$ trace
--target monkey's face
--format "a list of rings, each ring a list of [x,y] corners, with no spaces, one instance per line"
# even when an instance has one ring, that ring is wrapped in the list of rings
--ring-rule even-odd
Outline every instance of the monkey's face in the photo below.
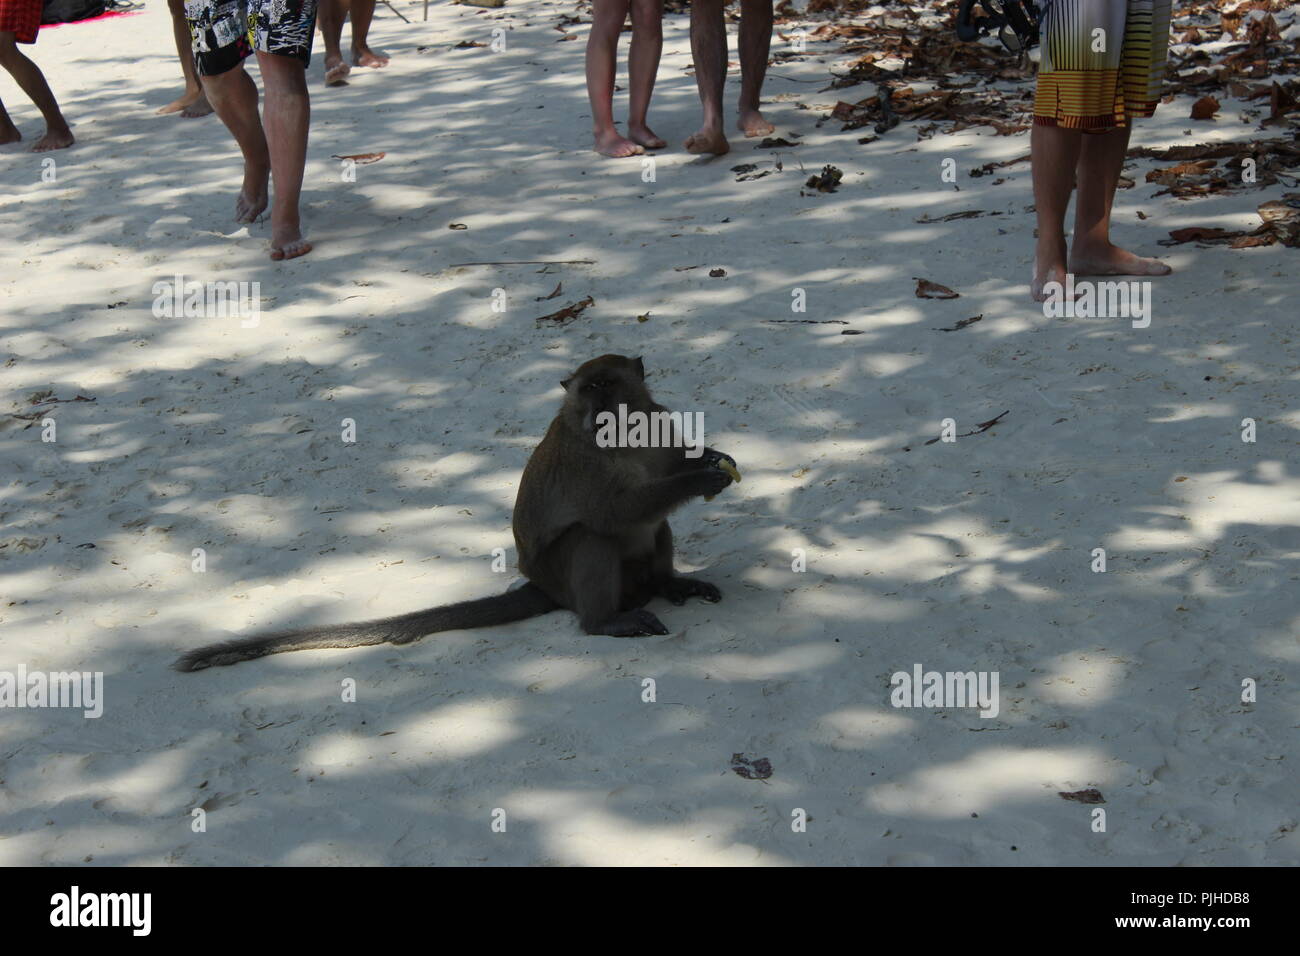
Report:
[[[605,355],[587,362],[578,368],[572,376],[561,383],[566,390],[565,411],[571,424],[584,434],[594,435],[600,427],[600,417],[605,411],[618,417],[620,406],[625,406],[627,411],[648,411],[653,403],[644,382],[644,367],[640,358],[633,359],[616,355]]]

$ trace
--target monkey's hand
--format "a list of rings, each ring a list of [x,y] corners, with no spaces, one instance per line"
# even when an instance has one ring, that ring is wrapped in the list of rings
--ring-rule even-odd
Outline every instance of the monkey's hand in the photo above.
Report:
[[[710,468],[724,472],[732,481],[741,482],[741,476],[736,466],[735,459],[724,453],[711,449],[705,449],[703,459]],[[705,501],[711,501],[714,495],[705,495]]]
[[[681,577],[672,577],[663,582],[660,586],[660,594],[675,605],[682,605],[689,597],[698,597],[710,603],[715,603],[721,600],[721,592],[716,586],[708,582],[696,579]]]
[[[726,461],[733,469],[737,466],[733,457],[727,454],[708,447],[703,449],[700,460],[702,465],[726,470],[721,463]]]
[[[692,494],[704,497],[706,501],[711,499],[732,483],[732,476],[720,468],[708,467],[689,473],[688,477]]]

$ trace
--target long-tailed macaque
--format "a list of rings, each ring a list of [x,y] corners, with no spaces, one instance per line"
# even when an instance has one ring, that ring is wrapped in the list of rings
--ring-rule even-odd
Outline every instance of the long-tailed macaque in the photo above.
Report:
[[[706,582],[677,576],[673,569],[673,540],[666,517],[690,498],[716,495],[733,481],[734,459],[708,448],[692,459],[683,447],[603,447],[597,440],[602,412],[667,412],[654,402],[646,386],[642,359],[606,354],[583,364],[562,384],[566,393],[563,405],[524,469],[512,517],[520,570],[528,582],[502,594],[374,621],[278,632],[211,645],[187,653],[174,664],[183,672],[236,663],[283,651],[408,643],[435,632],[500,625],[564,608],[575,612],[585,633],[625,637],[667,634],[667,628],[643,606],[656,595],[679,605],[692,596],[714,603],[722,597],[717,587]]]

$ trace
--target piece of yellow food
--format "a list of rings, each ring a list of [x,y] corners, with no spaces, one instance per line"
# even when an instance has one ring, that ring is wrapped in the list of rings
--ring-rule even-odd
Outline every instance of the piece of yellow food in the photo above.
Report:
[[[736,467],[729,461],[725,459],[720,459],[714,463],[716,467],[725,472],[731,477],[733,481],[739,483],[741,480],[741,476]],[[703,499],[707,502],[713,500],[713,496],[708,496]]]

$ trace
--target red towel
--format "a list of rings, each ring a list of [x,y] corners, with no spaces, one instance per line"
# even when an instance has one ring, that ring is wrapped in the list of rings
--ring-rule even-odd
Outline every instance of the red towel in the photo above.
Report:
[[[0,32],[14,32],[17,42],[29,44],[36,42],[42,14],[42,0],[0,0]]]

